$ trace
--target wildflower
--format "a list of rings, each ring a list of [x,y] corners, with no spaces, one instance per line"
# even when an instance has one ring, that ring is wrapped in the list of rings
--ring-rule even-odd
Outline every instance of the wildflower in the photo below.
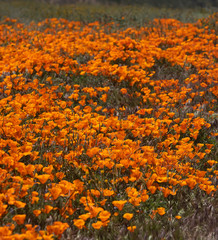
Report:
[[[156,186],[148,186],[148,190],[153,194],[156,192],[157,188]]]
[[[103,191],[103,195],[106,197],[107,196],[111,196],[115,194],[116,193],[112,190],[108,189],[104,189]]]
[[[136,226],[130,226],[126,228],[131,232],[134,232],[136,228]]]
[[[47,166],[49,167],[45,167],[41,170],[44,170],[42,171],[48,174],[52,174],[51,173],[53,169],[53,166],[51,165]],[[46,174],[45,173],[45,175],[46,175]]]
[[[49,225],[46,227],[49,234],[53,233],[60,237],[67,228],[69,228],[69,225],[67,223],[59,222],[61,221],[57,221],[52,224],[54,225]]]
[[[92,223],[92,227],[96,229],[100,229],[102,226],[103,225],[101,221],[97,221],[96,223]]]
[[[160,215],[164,215],[165,213],[165,208],[161,207],[157,208],[157,213]]]
[[[104,102],[106,102],[107,98],[107,94],[103,94],[101,98],[100,99]]]
[[[93,157],[94,156],[99,152],[100,148],[96,147],[95,147],[91,149],[88,149],[86,153],[89,157]]]
[[[24,223],[26,216],[25,214],[21,214],[19,215],[15,215],[12,219],[19,225],[24,224]]]
[[[110,218],[111,214],[110,212],[106,211],[101,211],[98,217],[102,222],[104,222],[108,220]]]
[[[215,165],[217,162],[218,161],[212,160],[208,160],[207,163],[211,166]]]
[[[83,214],[79,216],[79,218],[85,221],[89,218],[90,218],[90,215],[92,214],[88,213],[87,214]]]
[[[49,205],[45,205],[43,212],[44,211],[47,215],[53,208],[53,207]]]
[[[128,221],[132,219],[133,215],[134,214],[129,213],[125,213],[123,216],[123,218],[127,219]]]
[[[127,201],[125,200],[121,200],[117,201],[114,201],[111,203],[121,211],[122,210],[124,206]]]
[[[91,216],[90,215],[91,218],[96,217],[99,213],[99,212],[103,211],[103,208],[99,207],[95,207],[90,205],[91,206],[88,206],[84,209],[90,212]]]
[[[62,191],[61,188],[56,186],[57,187],[54,187],[50,189],[49,190],[54,200],[56,200],[60,195]]]
[[[108,199],[102,199],[104,200],[100,201],[100,203],[103,207],[104,206],[107,200]]]
[[[20,201],[16,201],[15,200],[14,205],[19,208],[24,208],[26,205],[26,203]]]
[[[36,217],[37,217],[41,214],[41,210],[34,210],[33,212]]]
[[[126,94],[127,93],[127,89],[126,88],[122,88],[121,90],[120,88],[120,92],[123,94]]]
[[[186,182],[188,186],[192,189],[196,186],[197,183],[196,180],[191,177],[190,176],[187,180],[186,178]]]
[[[40,180],[39,181],[43,184],[45,184],[50,177],[50,175],[48,174],[45,174],[41,175],[36,175],[36,178]]]
[[[84,228],[85,222],[83,219],[74,219],[73,221],[75,226],[80,229]]]

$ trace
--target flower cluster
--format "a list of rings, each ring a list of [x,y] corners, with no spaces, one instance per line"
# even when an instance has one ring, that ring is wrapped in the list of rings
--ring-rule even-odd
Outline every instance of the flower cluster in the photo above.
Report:
[[[142,211],[152,218],[158,213],[161,216],[168,213],[161,201],[155,206],[147,202],[155,196],[166,198],[175,196],[179,190],[187,188],[192,192],[197,188],[211,195],[217,190],[214,179],[218,179],[217,163],[212,154],[217,133],[211,125],[215,116],[218,91],[217,48],[215,31],[200,23],[192,24],[184,24],[174,19],[155,19],[150,25],[137,29],[117,29],[113,22],[102,25],[96,22],[85,25],[80,22],[71,22],[64,19],[49,19],[26,26],[12,19],[5,19],[0,25],[0,216],[1,222],[0,239],[51,239],[55,236],[59,238],[69,227],[75,231],[90,228],[98,230],[111,227],[119,218],[130,232],[134,232],[136,218]],[[176,213],[175,218],[181,218]]]

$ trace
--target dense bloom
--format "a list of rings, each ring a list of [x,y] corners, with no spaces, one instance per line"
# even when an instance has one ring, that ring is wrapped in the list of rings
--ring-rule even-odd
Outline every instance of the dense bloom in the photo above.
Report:
[[[3,227],[0,228],[0,238],[10,239],[51,239],[55,236],[61,238],[65,230],[86,231],[90,226],[94,232],[103,231],[111,224],[135,224],[138,215],[150,213],[151,219],[162,218],[168,214],[168,198],[174,198],[181,191],[191,192],[196,189],[212,196],[217,190],[216,180],[218,175],[214,144],[216,139],[216,109],[218,92],[217,85],[216,38],[215,29],[211,26],[202,27],[202,22],[188,24],[172,19],[155,19],[150,23],[137,29],[131,28],[123,28],[113,23],[106,24],[95,22],[87,24],[61,19],[51,18],[41,22],[24,25],[15,20],[5,19],[0,24],[0,213]],[[153,209],[158,203],[154,203],[156,196],[163,207]],[[131,232],[135,232],[136,225],[126,227]]]

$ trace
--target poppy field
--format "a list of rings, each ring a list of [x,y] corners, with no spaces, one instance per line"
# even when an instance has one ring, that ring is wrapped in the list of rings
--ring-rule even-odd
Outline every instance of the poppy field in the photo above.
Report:
[[[196,219],[206,204],[210,204],[212,217],[207,222],[212,228],[216,223],[218,170],[217,165],[217,138],[218,54],[216,29],[217,13],[205,18],[189,24],[174,19],[155,19],[145,26],[136,28],[123,28],[116,22],[98,23],[100,22],[85,23],[63,19],[49,18],[39,22],[32,22],[26,25],[14,19],[6,18],[0,22],[0,224],[0,239],[10,240],[40,239],[184,239],[184,228],[188,228],[185,222],[190,222],[190,216]],[[196,205],[197,214],[192,214]]]

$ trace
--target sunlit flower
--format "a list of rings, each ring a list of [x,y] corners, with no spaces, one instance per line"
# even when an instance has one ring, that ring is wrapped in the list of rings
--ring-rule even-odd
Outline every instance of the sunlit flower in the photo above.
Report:
[[[89,218],[90,218],[90,213],[86,213],[88,214],[83,214],[79,216],[79,218],[85,221]]]
[[[101,221],[97,221],[96,223],[92,223],[92,227],[96,229],[100,229],[103,225]]]
[[[48,174],[42,174],[44,175],[39,175],[35,177],[38,178],[41,183],[44,184],[45,184],[50,177],[50,175]]]
[[[34,210],[33,212],[36,217],[37,217],[41,214],[41,210]]]
[[[104,222],[108,220],[110,218],[111,214],[110,212],[106,211],[101,211],[98,217],[102,222]]]
[[[123,216],[123,218],[127,219],[128,221],[132,219],[133,215],[134,214],[129,213],[125,213]]]
[[[21,214],[19,215],[15,215],[12,219],[19,225],[24,224],[25,218],[26,220],[26,215],[25,214]]]
[[[83,219],[74,219],[73,221],[75,226],[80,229],[84,228],[85,222]]]
[[[159,215],[163,215],[167,212],[165,212],[165,208],[161,207],[160,207],[158,209],[157,207],[157,212]]]
[[[120,28],[115,22],[102,25],[98,21],[86,24],[56,18],[46,19],[41,22],[25,25],[9,18],[3,19],[0,25],[0,184],[0,215],[3,227],[0,227],[0,238],[43,239],[61,238],[63,233],[69,226],[64,220],[71,221],[78,230],[91,226],[95,229],[100,229],[116,222],[123,218],[124,224],[141,213],[145,206],[153,220],[157,214],[164,215],[168,210],[162,207],[152,210],[153,203],[147,201],[151,195],[153,199],[157,197],[172,198],[186,185],[192,192],[196,187],[212,197],[218,189],[213,180],[218,179],[217,161],[209,158],[217,151],[212,143],[218,134],[216,131],[217,71],[214,53],[216,49],[216,37],[214,26],[208,26],[210,21],[214,22],[216,16],[212,15],[208,19],[200,20],[194,24],[186,24],[174,19],[156,19],[142,28]],[[129,232],[134,232],[137,226],[128,226]],[[56,216],[60,216],[61,222],[53,222]],[[18,225],[24,224],[28,222],[22,230]],[[46,220],[46,228],[41,225]],[[40,224],[32,226],[30,222]],[[180,219],[179,215],[174,219]]]
[[[122,210],[124,206],[127,201],[125,200],[122,200],[118,201],[114,201],[111,203],[121,211]]]

